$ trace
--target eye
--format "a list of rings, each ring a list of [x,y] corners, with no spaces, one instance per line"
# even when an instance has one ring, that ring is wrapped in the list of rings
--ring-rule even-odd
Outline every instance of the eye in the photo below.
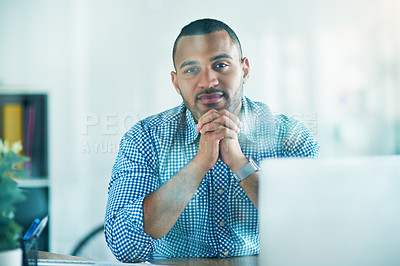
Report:
[[[191,67],[186,69],[185,69],[183,73],[195,73],[199,71],[199,68],[197,67]]]
[[[221,62],[216,64],[215,63],[215,68],[218,69],[222,69],[229,66],[227,63]]]

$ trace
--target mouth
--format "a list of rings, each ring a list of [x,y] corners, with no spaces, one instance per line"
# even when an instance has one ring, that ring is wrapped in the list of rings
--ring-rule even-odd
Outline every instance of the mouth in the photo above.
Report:
[[[215,93],[206,94],[202,94],[198,96],[198,98],[199,102],[205,105],[214,104],[215,104],[222,100],[223,96],[223,93],[219,92],[215,92]]]

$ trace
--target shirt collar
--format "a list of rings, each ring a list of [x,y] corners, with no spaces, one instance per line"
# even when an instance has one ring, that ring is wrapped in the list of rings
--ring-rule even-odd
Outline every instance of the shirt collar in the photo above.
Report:
[[[240,120],[243,124],[240,129],[240,131],[239,136],[238,134],[239,139],[244,137],[251,142],[256,143],[257,141],[254,132],[256,128],[256,116],[251,112],[248,100],[244,95],[242,98],[242,108],[239,117]]]
[[[196,124],[192,115],[189,109],[186,108],[186,137],[185,142],[186,144],[190,144],[194,142],[197,138],[199,136],[199,132],[196,131]]]

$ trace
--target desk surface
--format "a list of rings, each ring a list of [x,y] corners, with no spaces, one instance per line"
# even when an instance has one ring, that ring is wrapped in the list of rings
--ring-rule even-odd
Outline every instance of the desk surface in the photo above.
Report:
[[[164,259],[149,261],[152,263],[160,265],[187,265],[194,266],[211,265],[215,265],[219,266],[226,265],[226,266],[231,265],[242,266],[240,265],[251,266],[258,266],[257,257],[259,256],[245,256],[243,257],[219,258],[184,258]],[[47,252],[40,251],[38,253],[38,258],[41,259],[61,260],[94,261],[86,258],[77,257],[68,255],[64,255]]]
[[[82,261],[94,261],[94,260],[86,258],[78,257],[69,255],[65,255],[48,252],[42,251],[38,251],[38,259],[42,259],[57,260],[63,260]]]
[[[152,263],[162,265],[188,265],[193,266],[212,265],[223,266],[221,265],[228,266],[232,265],[239,266],[258,266],[257,260],[257,256],[244,256],[242,257],[220,258],[198,258],[166,259],[150,261]]]

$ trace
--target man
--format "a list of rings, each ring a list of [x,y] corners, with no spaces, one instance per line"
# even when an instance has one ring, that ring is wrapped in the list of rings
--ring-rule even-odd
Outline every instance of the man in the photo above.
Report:
[[[319,146],[304,124],[282,115],[273,115],[265,104],[254,102],[243,96],[243,86],[248,80],[250,67],[248,58],[243,57],[240,42],[232,29],[222,22],[210,18],[195,21],[184,27],[175,42],[173,52],[175,71],[171,72],[172,83],[184,102],[180,106],[140,121],[129,130],[122,139],[117,159],[112,171],[105,222],[106,240],[111,250],[119,260],[128,262],[160,257],[226,257],[259,254],[259,241],[257,203],[258,191],[258,163],[263,159],[281,157],[318,157]]]

